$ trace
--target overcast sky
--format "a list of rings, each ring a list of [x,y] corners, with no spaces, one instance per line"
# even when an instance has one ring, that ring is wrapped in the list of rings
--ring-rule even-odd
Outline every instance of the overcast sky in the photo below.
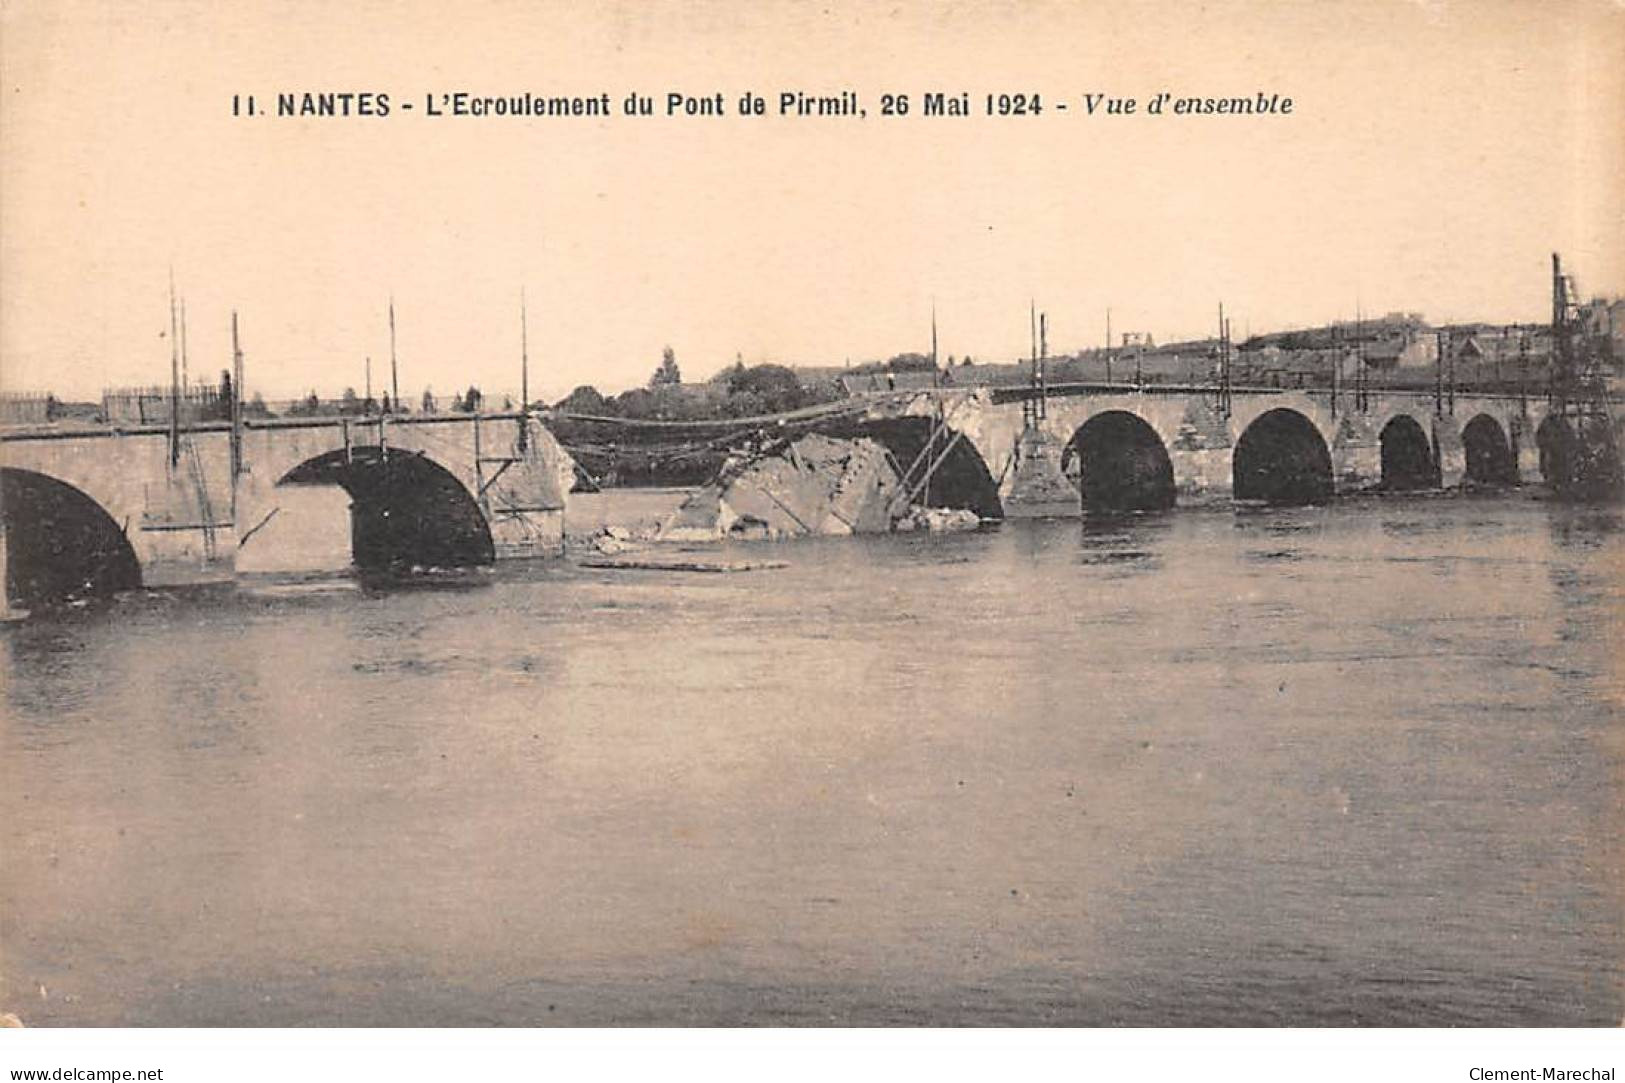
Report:
[[[944,353],[1004,360],[1027,352],[1029,298],[1049,313],[1055,352],[1101,344],[1109,305],[1114,327],[1169,338],[1210,334],[1223,299],[1237,334],[1404,308],[1440,319],[1542,320],[1548,313],[1547,258],[1561,249],[1585,292],[1624,293],[1625,10],[1617,5],[1403,3],[1191,5],[997,3],[932,5],[582,4],[96,4],[8,0],[3,7],[0,209],[0,384],[88,398],[105,386],[168,380],[168,268],[188,303],[191,370],[212,375],[229,362],[229,311],[240,311],[250,387],[272,397],[362,385],[363,357],[373,356],[375,388],[387,381],[387,299],[396,298],[402,391],[517,388],[520,286],[528,292],[533,390],[552,399],[585,382],[608,392],[644,382],[669,343],[688,378],[703,378],[731,360],[836,363],[928,348],[934,301]],[[723,92],[730,109],[743,91],[859,92],[868,118],[433,119],[422,112],[429,93],[608,95]],[[1084,93],[1147,97],[1163,89],[1180,96],[1282,94],[1295,100],[1290,117],[1089,117]],[[232,118],[231,96],[311,90],[387,92],[388,118]],[[1042,93],[1046,111],[1030,118],[924,118],[921,97],[928,90]],[[883,93],[909,94],[909,118],[880,117]]]

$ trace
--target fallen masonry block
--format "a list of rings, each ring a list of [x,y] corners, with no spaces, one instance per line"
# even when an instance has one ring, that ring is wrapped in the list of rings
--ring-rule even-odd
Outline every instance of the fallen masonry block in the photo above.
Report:
[[[776,440],[731,455],[715,481],[690,496],[661,526],[656,536],[662,541],[695,541],[725,538],[780,538],[808,535],[840,535],[889,532],[892,528],[890,511],[900,495],[897,469],[883,445],[866,438],[840,439],[810,433],[793,441]]]
[[[900,532],[924,531],[938,533],[974,531],[980,527],[981,519],[976,513],[967,509],[934,508],[915,505],[910,508],[909,512],[896,521],[894,529]]]

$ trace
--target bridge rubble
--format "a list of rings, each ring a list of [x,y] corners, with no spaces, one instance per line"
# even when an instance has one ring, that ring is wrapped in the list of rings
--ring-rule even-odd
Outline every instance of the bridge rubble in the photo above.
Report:
[[[772,539],[811,535],[837,536],[886,533],[896,530],[940,530],[974,528],[979,521],[974,514],[918,507],[911,504],[895,460],[883,444],[867,437],[840,438],[811,433],[794,440],[766,440],[732,453],[713,482],[693,494],[657,529],[655,541],[703,541],[723,538]]]

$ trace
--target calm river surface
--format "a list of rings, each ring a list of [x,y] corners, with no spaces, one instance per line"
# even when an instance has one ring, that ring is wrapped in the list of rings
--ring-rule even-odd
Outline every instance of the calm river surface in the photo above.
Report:
[[[471,586],[372,593],[331,578],[230,593],[149,594],[0,630],[1,1007],[32,1025],[943,1024],[1619,1024],[1625,1012],[1625,877],[1622,873],[1625,537],[1618,512],[1563,509],[1522,497],[1347,500],[1327,509],[1188,511],[1108,525],[1014,522],[971,535],[809,541],[746,549],[791,567],[731,575],[589,570],[561,562],[501,567]]]

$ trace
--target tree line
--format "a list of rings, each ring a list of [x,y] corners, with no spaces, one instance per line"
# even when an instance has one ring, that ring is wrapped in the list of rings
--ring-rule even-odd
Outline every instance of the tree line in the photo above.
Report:
[[[703,383],[683,383],[674,351],[668,346],[647,385],[607,397],[592,385],[579,386],[553,406],[558,411],[579,415],[647,420],[689,421],[739,418],[784,412],[833,400],[841,396],[838,387],[804,383],[794,370],[782,365],[768,363],[746,366],[741,358]]]

